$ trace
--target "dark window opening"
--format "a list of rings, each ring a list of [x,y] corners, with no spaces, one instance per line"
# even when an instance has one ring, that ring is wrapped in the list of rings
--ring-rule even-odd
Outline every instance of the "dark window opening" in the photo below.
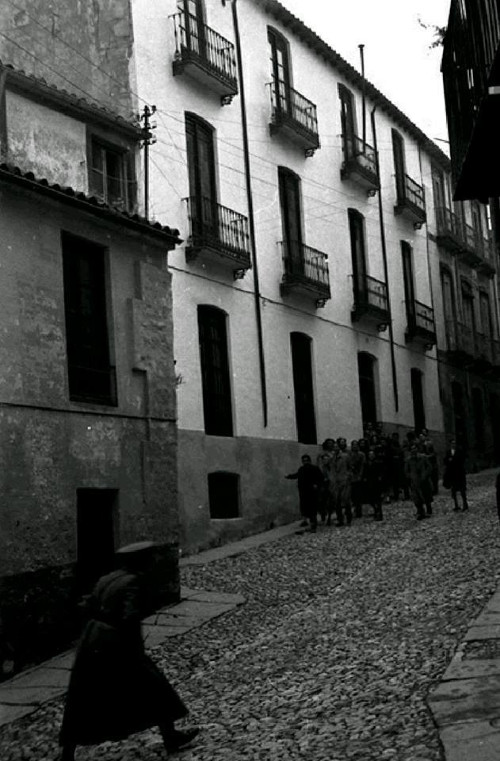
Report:
[[[341,105],[341,123],[344,158],[346,161],[357,155],[356,136],[356,126],[355,111],[353,95],[345,86],[339,84],[339,94]]]
[[[291,343],[292,365],[297,433],[298,441],[307,444],[317,444],[317,437],[315,415],[313,380],[312,355],[311,350],[312,340],[304,334],[293,332],[291,336]]]
[[[117,405],[115,368],[110,365],[110,355],[106,299],[105,248],[86,240],[63,232],[62,239],[64,293],[69,393],[71,400],[110,405]]]
[[[393,152],[395,169],[397,197],[400,200],[404,199],[406,195],[406,182],[405,178],[406,174],[405,153],[404,141],[400,133],[393,129],[392,134]]]
[[[209,506],[211,519],[231,519],[238,518],[240,513],[239,479],[239,475],[234,473],[218,471],[220,472],[208,473]]]
[[[208,435],[233,436],[233,429],[231,393],[226,322],[226,314],[216,307],[201,305],[198,309],[198,322],[202,384],[205,431]]]
[[[283,236],[287,265],[292,273],[301,273],[304,268],[302,241],[300,181],[296,174],[280,166],[278,172],[280,201]]]
[[[210,125],[192,114],[186,114],[185,120],[186,132],[191,221],[193,234],[218,239],[218,232],[217,195],[215,173],[214,134]]]
[[[77,576],[79,591],[83,592],[91,590],[99,577],[113,570],[115,547],[115,528],[118,500],[118,490],[112,489],[82,488],[77,490]]]
[[[415,432],[420,433],[426,426],[425,411],[423,387],[423,373],[419,370],[415,368],[411,368],[411,383],[413,406]]]
[[[413,275],[413,255],[411,245],[405,241],[401,241],[404,287],[407,322],[410,327],[414,326],[416,321],[415,306],[414,273]]]
[[[472,391],[472,403],[474,423],[474,432],[476,447],[479,451],[484,451],[485,447],[484,432],[484,412],[483,395],[481,390],[475,387]]]
[[[375,359],[367,353],[361,352],[358,357],[359,394],[360,392],[361,411],[363,427],[368,423],[377,423],[377,410],[375,380]]]
[[[487,337],[491,337],[493,334],[493,326],[490,305],[489,295],[484,291],[480,291],[479,296],[479,300],[481,320],[481,330]]]
[[[366,279],[366,255],[364,225],[364,218],[356,209],[348,209],[348,213],[353,273],[353,279],[354,301],[366,300],[366,290],[367,286]]]
[[[464,323],[469,330],[475,332],[474,298],[472,287],[467,281],[462,281],[461,290],[462,288],[462,300]]]
[[[90,168],[89,187],[90,193],[95,195],[107,204],[125,209],[131,209],[135,201],[135,185],[131,161],[126,151],[111,147],[92,137],[90,151]]]

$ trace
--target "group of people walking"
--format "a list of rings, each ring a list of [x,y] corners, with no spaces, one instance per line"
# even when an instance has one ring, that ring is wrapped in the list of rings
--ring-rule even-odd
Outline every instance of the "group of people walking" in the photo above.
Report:
[[[409,431],[401,443],[398,431],[386,436],[378,429],[369,428],[362,439],[352,441],[349,447],[345,437],[325,439],[314,464],[309,454],[302,455],[302,464],[295,473],[288,474],[284,478],[297,480],[303,526],[309,525],[312,532],[316,531],[319,516],[329,526],[335,513],[337,526],[350,525],[354,517],[361,517],[364,504],[372,505],[374,520],[383,520],[383,505],[403,498],[414,502],[418,521],[431,516],[433,498],[438,493],[439,475],[438,458],[433,444],[426,429],[417,432]],[[452,441],[444,459],[444,487],[450,488],[455,505],[455,509],[459,509],[457,495],[462,494],[462,509],[467,509],[465,477],[465,463],[462,452]]]

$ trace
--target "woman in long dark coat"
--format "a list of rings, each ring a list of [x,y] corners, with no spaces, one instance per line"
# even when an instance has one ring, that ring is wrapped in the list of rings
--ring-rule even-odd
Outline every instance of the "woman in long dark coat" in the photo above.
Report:
[[[154,726],[159,727],[167,752],[172,753],[189,743],[198,733],[197,727],[184,733],[175,729],[174,722],[186,716],[188,711],[181,699],[166,678],[145,653],[141,632],[140,570],[144,569],[144,558],[153,543],[140,543],[125,548],[117,553],[123,567],[104,576],[98,581],[88,602],[90,617],[78,646],[69,685],[60,736],[62,750],[61,761],[74,761],[76,745],[92,745],[107,741],[116,741]]]

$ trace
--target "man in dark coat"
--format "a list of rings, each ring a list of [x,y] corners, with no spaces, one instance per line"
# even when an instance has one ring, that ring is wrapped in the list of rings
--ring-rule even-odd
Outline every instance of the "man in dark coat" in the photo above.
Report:
[[[90,617],[78,646],[70,680],[60,734],[61,761],[74,761],[76,746],[97,744],[107,741],[116,741],[154,726],[159,727],[167,753],[172,753],[186,746],[199,733],[196,727],[184,732],[175,729],[174,722],[186,716],[188,711],[181,699],[164,675],[146,655],[141,634],[141,575],[146,569],[147,557],[154,545],[148,541],[122,548],[117,554],[118,563],[122,567],[100,578],[87,602]]]
[[[309,519],[310,525],[310,530],[315,533],[317,526],[317,515],[319,507],[319,500],[320,490],[324,481],[324,475],[319,467],[312,464],[310,455],[304,454],[301,459],[302,464],[296,473],[286,475],[285,478],[297,480],[299,493],[300,511],[304,519],[303,524]]]
[[[364,489],[366,501],[373,507],[375,520],[379,521],[383,520],[382,504],[383,482],[383,472],[381,463],[377,458],[374,450],[370,449],[368,453],[368,458],[365,464],[363,471]]]
[[[450,440],[450,447],[447,451],[444,458],[443,486],[451,489],[451,495],[454,502],[454,511],[461,511],[457,499],[457,494],[460,493],[462,500],[462,511],[468,510],[465,459],[464,453],[461,447],[457,446],[455,439]]]
[[[409,483],[411,497],[417,509],[417,519],[419,520],[432,515],[432,495],[431,474],[430,465],[426,455],[418,451],[417,445],[414,441],[410,446],[409,454],[405,464],[405,473]]]

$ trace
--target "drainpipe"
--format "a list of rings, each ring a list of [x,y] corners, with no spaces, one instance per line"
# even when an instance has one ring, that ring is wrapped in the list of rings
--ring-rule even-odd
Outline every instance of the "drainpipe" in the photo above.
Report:
[[[237,0],[232,0],[232,12],[239,80],[243,146],[247,200],[249,219],[249,227],[254,287],[254,297],[258,339],[259,366],[264,427],[268,426],[268,411],[263,334],[260,290],[256,249],[253,201],[251,182],[249,148],[246,108],[241,47],[237,9]]]
[[[399,411],[398,387],[397,378],[394,343],[393,325],[391,308],[386,244],[383,212],[382,195],[382,187],[380,181],[380,168],[375,119],[375,113],[377,106],[375,105],[371,112],[371,120],[373,139],[373,145],[375,154],[377,173],[379,180],[378,202],[379,208],[380,233],[386,286],[387,290],[387,300],[390,317],[388,326],[389,332],[391,359],[392,377],[395,411]]]

